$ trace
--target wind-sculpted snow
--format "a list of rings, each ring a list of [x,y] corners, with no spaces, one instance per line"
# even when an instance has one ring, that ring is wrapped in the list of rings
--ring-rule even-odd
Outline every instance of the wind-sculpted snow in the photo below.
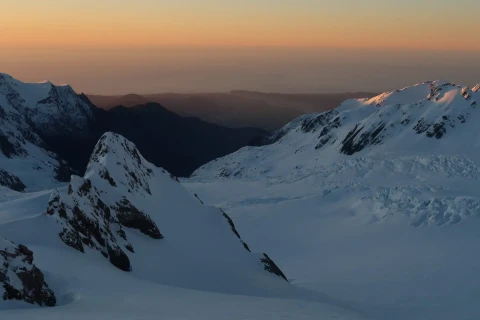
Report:
[[[10,241],[0,238],[0,299],[5,300],[22,300],[31,304],[37,304],[41,306],[55,306],[56,300],[54,293],[45,282],[43,273],[33,264],[33,252],[23,245],[17,245]]]

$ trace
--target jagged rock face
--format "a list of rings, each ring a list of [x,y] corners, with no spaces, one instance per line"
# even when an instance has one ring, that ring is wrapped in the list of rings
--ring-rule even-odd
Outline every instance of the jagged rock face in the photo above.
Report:
[[[340,152],[350,155],[362,151],[364,148],[380,144],[394,136],[405,130],[413,130],[414,133],[431,138],[440,139],[451,130],[467,121],[471,112],[475,109],[476,101],[472,97],[472,91],[465,87],[457,86],[451,83],[440,83],[434,82],[430,84],[430,93],[425,100],[421,100],[413,103],[404,105],[398,104],[382,107],[377,111],[359,123],[350,131],[342,142]],[[432,106],[429,102],[437,102],[440,104],[444,100],[453,98],[457,100],[458,108],[444,108]]]
[[[285,275],[280,269],[268,255],[264,253],[263,256],[263,258],[261,258],[261,262],[263,263],[265,270],[278,276],[282,278],[286,281],[288,282],[288,280]]]
[[[265,271],[266,271],[284,279],[285,281],[289,282],[285,275],[281,270],[274,262],[266,253],[263,253],[263,255],[260,259],[260,263],[261,263]],[[220,210],[230,226],[232,231],[235,235],[240,241],[240,242],[243,246],[248,252],[252,252],[246,242],[242,239],[235,226],[233,221],[224,211],[220,209]]]
[[[16,191],[23,191],[26,187],[19,178],[14,175],[9,173],[6,171],[2,169],[0,169],[0,186],[4,186]]]
[[[74,176],[69,186],[67,195],[63,195],[56,191],[52,194],[47,212],[48,215],[55,216],[63,228],[59,235],[64,243],[79,251],[84,252],[86,246],[98,251],[113,264],[117,267],[125,271],[129,271],[131,267],[129,259],[121,247],[127,248],[131,247],[124,235],[122,228],[118,221],[112,216],[110,208],[100,199],[99,192],[92,185],[90,180]]]
[[[209,250],[211,245],[214,254],[227,255],[233,254],[233,259],[246,258],[255,269],[271,273],[280,275],[263,256],[258,259],[252,257],[248,245],[242,240],[231,218],[222,210],[205,206],[197,196],[193,199],[178,182],[177,178],[147,162],[140,154],[135,145],[118,134],[106,133],[98,142],[92,154],[84,178],[72,176],[67,192],[56,191],[52,195],[48,207],[47,214],[58,222],[60,239],[67,245],[81,252],[96,251],[101,254],[119,269],[126,271],[135,271],[135,258],[146,251],[145,247],[138,248],[134,239],[142,238],[141,243],[151,245],[147,251],[149,255],[157,255],[162,259],[162,251],[158,251],[157,241],[165,237],[156,224],[163,221],[170,227],[165,235],[166,243],[158,243],[159,247],[173,245],[177,240],[181,249],[173,248],[166,251],[186,250],[182,255],[188,256],[192,254],[188,249],[191,245],[198,252],[197,242],[205,241],[205,247],[201,246],[201,250]],[[195,266],[195,259],[191,261],[168,262]],[[236,268],[227,261],[225,268]],[[203,265],[206,258],[201,257],[199,263]],[[144,256],[139,256],[140,260],[151,259]],[[217,237],[217,233],[221,234],[217,241],[213,240]],[[166,255],[165,260],[173,259]],[[182,202],[188,203],[186,208]],[[224,240],[229,243],[225,247]],[[169,240],[169,234],[173,235]]]
[[[156,225],[149,216],[142,212],[133,205],[130,202],[127,198],[123,197],[113,208],[120,224],[126,227],[138,230],[144,234],[154,239],[162,239],[163,236],[160,231]]]
[[[276,143],[293,130],[298,128],[302,133],[315,133],[320,127],[322,130],[320,136],[324,144],[328,142],[333,136],[329,134],[331,130],[340,126],[341,122],[339,114],[336,110],[328,111],[327,112],[312,116],[302,116],[296,119],[282,128],[264,137],[259,138],[251,142],[249,146],[261,146],[270,145]]]
[[[151,195],[148,179],[153,178],[153,171],[142,158],[133,144],[116,134],[109,133],[102,136],[92,153],[85,178],[72,175],[67,194],[63,194],[57,191],[52,194],[47,212],[48,215],[55,217],[62,226],[62,230],[59,235],[64,243],[84,253],[86,247],[98,251],[115,266],[124,271],[130,271],[132,267],[130,260],[125,250],[134,253],[135,249],[128,240],[124,228],[136,229],[145,235],[154,239],[164,238],[158,227],[149,215],[137,208],[129,198],[129,194]],[[115,175],[110,174],[111,169],[115,171]]]
[[[56,191],[52,194],[47,213],[57,219],[63,227],[60,237],[64,243],[84,253],[86,247],[98,251],[114,265],[123,271],[129,271],[133,268],[125,250],[134,253],[135,249],[128,240],[124,228],[136,229],[145,235],[154,239],[164,238],[158,227],[150,217],[135,206],[129,198],[129,194],[144,195],[151,195],[149,180],[153,178],[153,171],[139,153],[134,144],[115,134],[109,133],[102,136],[95,147],[88,164],[86,178],[72,176],[67,195]],[[116,175],[111,174],[112,169]]]
[[[243,241],[235,226],[233,221],[224,211],[220,209],[220,210],[223,214],[224,217],[228,222],[232,230],[232,231],[235,235],[240,241],[244,247],[248,252],[252,252],[251,251],[246,243],[246,242]]]
[[[129,243],[123,227],[137,229],[146,235],[156,239],[164,238],[158,228],[149,216],[139,210],[125,198],[109,206],[102,199],[101,192],[95,187],[89,179],[72,176],[72,180],[69,185],[67,194],[62,194],[57,191],[53,192],[48,207],[47,214],[56,218],[63,228],[59,235],[64,243],[81,252],[85,252],[85,246],[99,252],[115,266],[122,270],[131,271],[131,264],[125,249],[134,253],[134,247]]]
[[[0,239],[0,286],[0,297],[4,300],[21,300],[33,304],[37,304],[41,306],[56,306],[56,299],[54,293],[45,282],[43,273],[33,264],[33,252],[23,245],[17,245],[5,239]]]

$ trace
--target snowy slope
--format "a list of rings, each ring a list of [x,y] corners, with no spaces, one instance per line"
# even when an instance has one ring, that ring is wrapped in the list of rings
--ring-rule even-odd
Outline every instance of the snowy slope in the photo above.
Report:
[[[333,297],[359,305],[368,315],[382,319],[476,319],[480,317],[480,309],[475,301],[479,294],[480,282],[476,274],[480,264],[476,249],[480,244],[477,231],[480,224],[480,158],[478,124],[480,120],[478,105],[480,94],[477,87],[473,89],[444,82],[434,81],[383,94],[368,100],[349,100],[327,113],[302,116],[264,140],[262,146],[244,148],[228,156],[213,161],[198,169],[193,177],[184,181],[184,185],[208,204],[219,206],[233,218],[239,231],[248,239],[252,250],[260,246],[270,252],[281,269],[293,279],[292,283],[325,292]],[[266,227],[270,231],[265,238]]]
[[[51,193],[39,192],[29,195],[5,194],[12,199],[0,203],[0,235],[29,247],[33,252],[35,263],[44,274],[50,289],[55,293],[57,307],[47,309],[27,308],[22,304],[0,301],[0,318],[4,315],[10,319],[37,318],[61,319],[65,318],[80,319],[87,317],[95,319],[156,319],[164,317],[170,319],[243,319],[248,318],[277,319],[281,317],[305,319],[317,319],[321,317],[343,319],[363,319],[356,307],[317,292],[296,287],[285,281],[283,273],[267,255],[252,253],[237,231],[233,222],[222,210],[204,205],[198,197],[189,194],[175,177],[147,162],[132,143],[117,134],[107,133],[97,143],[84,177],[72,176],[69,185]]]
[[[288,174],[298,174],[298,171],[314,173],[323,165],[361,158],[372,158],[378,155],[383,159],[434,154],[457,155],[466,155],[476,159],[479,144],[476,124],[480,118],[476,103],[480,100],[480,93],[466,87],[435,81],[380,95],[368,100],[348,100],[332,111],[300,117],[266,139],[262,148],[247,147],[233,154],[211,162],[198,169],[192,176],[200,178],[210,178],[226,176],[232,176],[248,178],[269,177],[284,177]]]
[[[47,146],[41,137],[56,135],[68,136],[81,134],[86,129],[93,118],[92,106],[83,95],[77,95],[70,86],[54,86],[51,82],[35,83],[24,83],[17,80],[8,75],[0,73],[0,185],[19,191],[27,191],[38,190],[56,185],[68,175],[69,170],[67,165],[55,154],[49,151]]]
[[[274,263],[265,256],[258,256],[249,252],[248,248],[235,232],[233,224],[221,210],[201,204],[199,199],[189,195],[175,179],[162,169],[157,168],[144,159],[133,144],[117,134],[106,133],[99,141],[93,153],[84,178],[73,176],[66,193],[55,191],[51,196],[47,212],[61,226],[60,237],[64,243],[82,252],[97,251],[110,260],[111,263],[122,270],[136,272],[139,276],[158,278],[161,282],[189,287],[209,288],[214,292],[219,283],[213,283],[205,275],[214,273],[223,284],[238,278],[243,274],[248,275],[242,282],[242,287],[256,286],[258,281],[267,283],[279,281],[279,276],[268,273],[264,276],[265,271],[274,271],[283,276]],[[189,257],[183,257],[187,251]]]

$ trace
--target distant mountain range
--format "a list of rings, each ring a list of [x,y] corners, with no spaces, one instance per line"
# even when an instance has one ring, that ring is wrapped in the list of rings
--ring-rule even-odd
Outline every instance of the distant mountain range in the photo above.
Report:
[[[374,97],[376,93],[361,92],[333,94],[291,94],[267,93],[248,91],[232,91],[228,93],[207,93],[187,94],[169,93],[144,95],[132,94],[112,96],[88,95],[89,99],[97,106],[107,110],[120,105],[130,107],[151,102],[159,103],[169,110],[186,117],[198,117],[205,121],[229,127],[257,127],[269,131],[277,129],[302,114],[326,111],[334,108],[345,99]]]
[[[197,118],[184,118],[164,108],[156,103],[149,103],[132,108],[119,107],[108,110],[97,108],[84,94],[78,94],[69,86],[56,86],[49,82],[37,83],[23,83],[6,74],[0,74],[0,185],[19,191],[41,189],[68,180],[72,172],[83,172],[86,166],[92,149],[102,134],[108,131],[118,132],[136,143],[147,159],[178,176],[187,176],[200,165],[241,148],[254,138],[267,132],[256,128],[233,129],[205,122]]]

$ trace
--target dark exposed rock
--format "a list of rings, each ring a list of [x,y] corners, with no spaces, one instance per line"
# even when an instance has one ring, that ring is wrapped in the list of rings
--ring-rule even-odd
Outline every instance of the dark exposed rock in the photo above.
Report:
[[[17,143],[19,142],[12,143],[7,136],[0,133],[0,150],[7,158],[11,158],[14,156],[19,156],[26,155],[26,151]]]
[[[111,263],[120,269],[128,272],[131,268],[128,257],[121,248],[119,242],[123,243],[126,246],[132,247],[126,240],[126,237],[116,237],[115,235],[125,235],[117,219],[112,217],[111,208],[108,207],[101,198],[97,190],[92,185],[90,180],[73,176],[72,181],[69,186],[71,190],[70,194],[66,196],[61,195],[57,191],[53,191],[46,214],[56,217],[58,222],[62,225],[62,230],[59,235],[63,242],[69,246],[81,252],[85,252],[85,246],[86,246],[101,253],[104,257],[108,257]],[[117,230],[114,235],[113,228]]]
[[[381,143],[382,139],[380,134],[385,127],[385,123],[379,123],[376,128],[371,131],[367,132],[361,132],[364,130],[364,126],[360,127],[357,124],[354,129],[349,132],[345,138],[342,143],[341,152],[348,155],[351,155],[362,150],[367,146],[373,144],[377,144]]]
[[[137,151],[135,145],[115,133],[106,133],[98,142],[91,156],[91,160],[87,168],[89,179],[72,176],[67,195],[54,192],[49,203],[47,214],[56,217],[64,229],[60,232],[60,237],[64,243],[84,253],[88,247],[97,251],[110,261],[116,267],[124,271],[130,271],[132,267],[127,252],[135,253],[135,249],[129,241],[124,228],[135,229],[154,239],[164,238],[158,227],[148,214],[139,209],[132,201],[128,194],[135,194],[141,198],[151,194],[149,183],[154,177],[155,173]],[[108,184],[97,184],[103,180],[107,180]],[[107,169],[107,164],[114,166]],[[96,188],[102,186],[101,192]]]
[[[445,126],[444,128],[445,123],[441,122],[440,123],[436,123],[429,129],[432,129],[426,132],[427,137],[434,137],[438,139],[440,139],[446,132]]]
[[[278,276],[282,278],[286,281],[288,282],[288,280],[286,276],[274,262],[265,252],[261,261],[263,263],[264,267],[265,270]]]
[[[121,201],[118,202],[115,208],[117,217],[119,222],[124,226],[128,228],[136,229],[149,236],[155,239],[163,239],[163,236],[157,226],[149,216],[132,205],[129,200],[124,197]]]
[[[432,124],[427,123],[423,118],[419,120],[418,120],[417,124],[413,128],[416,133],[419,134],[426,132],[431,125]]]
[[[22,192],[24,191],[26,187],[20,179],[16,176],[2,169],[0,169],[0,186],[4,186],[16,191]]]
[[[202,200],[199,198],[197,194],[194,194],[195,197],[199,200],[201,204],[204,204]]]
[[[313,118],[308,118],[303,121],[301,125],[301,130],[306,133],[310,132],[314,132],[320,127],[326,126],[330,124],[336,125],[339,124],[339,120],[338,116],[337,119],[333,121],[332,120],[334,117],[338,115],[338,111],[333,110],[332,111],[324,112]]]
[[[321,148],[329,142],[332,137],[333,136],[328,135],[326,136],[322,136],[319,142],[318,143],[315,147],[315,149],[319,149]]]
[[[127,272],[131,271],[131,266],[130,261],[128,257],[123,250],[120,250],[117,248],[112,247],[108,246],[108,251],[109,261],[115,266],[121,270]],[[126,246],[128,246],[132,249],[128,251],[133,251],[133,247],[130,244]]]
[[[240,235],[236,229],[232,219],[221,209],[220,210],[224,217],[228,222],[233,232],[240,241],[244,247],[247,251],[251,252],[247,244],[242,239]]]
[[[116,184],[112,177],[110,175],[107,169],[106,168],[103,170],[101,170],[99,174],[101,178],[102,178],[108,181],[111,186],[116,187]]]
[[[7,240],[0,240],[0,285],[3,285],[4,291],[2,298],[4,300],[22,300],[28,303],[49,306],[56,306],[56,298],[53,291],[49,287],[45,281],[43,273],[33,264],[33,252],[29,250],[26,246],[21,245],[17,245]],[[16,281],[11,277],[17,277],[20,281],[21,285]]]

